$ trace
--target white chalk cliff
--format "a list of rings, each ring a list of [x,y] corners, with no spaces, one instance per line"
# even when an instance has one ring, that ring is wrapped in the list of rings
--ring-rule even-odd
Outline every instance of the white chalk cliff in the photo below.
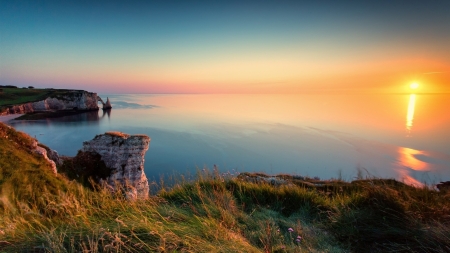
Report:
[[[56,176],[57,172],[57,168],[56,165],[54,161],[48,158],[47,154],[47,150],[45,148],[38,146],[35,148],[35,152],[43,156],[46,161],[51,165],[51,170]]]
[[[113,108],[112,107],[112,106],[108,97],[107,96],[107,100],[105,104],[103,104],[103,109],[105,110]]]
[[[70,110],[74,109],[83,110],[98,110],[99,108],[97,103],[98,99],[97,93],[94,93],[85,91],[73,90],[75,91],[70,91],[65,95],[57,97],[50,97],[40,101],[11,106],[5,111],[1,113],[1,115],[29,113],[38,111],[61,110]]]
[[[37,141],[34,141],[32,145],[32,150],[33,148],[34,152],[40,155],[49,163],[51,167],[51,170],[56,176],[57,172],[57,168],[56,164],[57,162],[59,166],[61,164],[60,159],[57,152],[53,150],[49,149],[47,150],[46,148],[39,146]],[[56,163],[55,161],[56,159]]]
[[[133,199],[144,199],[148,197],[149,193],[149,186],[147,178],[144,171],[144,156],[149,147],[150,139],[147,135],[130,135],[118,132],[107,132],[107,133],[96,136],[93,140],[84,142],[83,147],[81,151],[86,152],[98,153],[101,157],[102,160],[108,168],[112,169],[110,176],[106,178],[105,182],[114,189],[116,189],[118,185],[115,184],[118,183],[126,189],[128,198]]]

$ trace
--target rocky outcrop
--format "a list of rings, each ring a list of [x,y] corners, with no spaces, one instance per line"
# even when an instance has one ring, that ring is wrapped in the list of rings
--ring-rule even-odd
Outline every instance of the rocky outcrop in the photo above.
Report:
[[[112,107],[108,96],[107,99],[106,103],[99,97],[98,96],[98,101],[102,103],[103,107],[101,108],[104,110],[108,110],[112,108]]]
[[[118,132],[108,132],[101,135],[97,135],[93,140],[84,142],[81,152],[85,153],[88,152],[100,155],[102,160],[107,167],[111,169],[111,174],[103,182],[115,189],[122,186],[126,191],[128,199],[143,199],[148,197],[149,193],[149,186],[147,178],[144,171],[144,156],[149,147],[150,139],[147,135],[130,135]]]
[[[101,109],[106,110],[113,108],[112,107],[109,99],[107,96],[107,100],[105,104],[103,104],[103,108]]]
[[[55,160],[57,157],[57,161],[59,161],[59,157],[57,153],[57,152],[45,147],[40,145],[35,139],[32,144],[32,150],[34,150],[34,152],[40,155],[49,163],[51,167],[51,170],[56,176],[57,172],[57,167],[55,162],[53,159],[49,158],[48,154],[51,154]]]
[[[285,185],[287,185],[289,182],[286,180],[272,176],[262,176],[258,175],[252,176],[247,176],[249,175],[243,176],[243,175],[240,177],[238,177],[244,181],[258,184],[265,183],[276,186]]]
[[[37,145],[46,150],[46,157],[52,161],[58,166],[62,165],[63,163],[63,161],[59,155],[57,151],[53,150],[46,146],[41,144],[37,144]]]
[[[35,148],[35,152],[43,156],[46,161],[50,163],[51,167],[51,171],[56,175],[57,174],[57,170],[56,163],[52,160],[48,158],[47,154],[47,150],[45,148],[38,146]]]
[[[62,110],[98,110],[99,108],[97,103],[98,99],[97,93],[95,93],[84,91],[75,90],[73,91],[67,91],[67,93],[63,95],[59,95],[55,97],[49,97],[44,100],[17,105],[12,106],[2,113],[2,115],[15,114],[19,114],[35,112],[41,111]]]
[[[0,147],[8,149],[12,152],[14,148],[18,152],[23,151],[29,154],[36,154],[43,157],[47,161],[50,166],[51,171],[55,174],[57,174],[57,168],[54,159],[58,162],[61,161],[56,151],[54,151],[47,147],[41,144],[39,144],[37,140],[24,133],[16,131],[13,127],[0,122],[0,142],[3,138],[7,143],[3,142]],[[21,156],[10,156],[13,157],[12,162],[15,163],[20,160]],[[32,162],[32,166],[36,166],[41,167],[42,164],[37,165]],[[0,152],[0,155],[4,155],[4,153]]]
[[[435,186],[441,191],[450,191],[450,181],[445,181],[447,182],[441,182]]]

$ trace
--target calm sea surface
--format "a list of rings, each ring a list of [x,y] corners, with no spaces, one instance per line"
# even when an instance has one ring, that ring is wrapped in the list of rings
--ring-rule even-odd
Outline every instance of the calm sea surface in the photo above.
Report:
[[[14,121],[9,122],[16,128],[29,134],[64,155],[74,156],[82,146],[82,142],[107,131],[120,131],[132,134],[148,134],[151,138],[150,147],[146,155],[145,169],[149,178],[158,180],[161,175],[192,173],[205,167],[212,168],[215,164],[222,172],[249,171],[298,174],[325,179],[340,177],[347,180],[353,179],[359,170],[369,176],[396,178],[411,184],[432,183],[450,179],[450,94],[436,95],[380,95],[211,95],[130,95],[101,95],[102,99],[110,98],[113,108],[108,114],[102,111],[55,119],[28,122]]]

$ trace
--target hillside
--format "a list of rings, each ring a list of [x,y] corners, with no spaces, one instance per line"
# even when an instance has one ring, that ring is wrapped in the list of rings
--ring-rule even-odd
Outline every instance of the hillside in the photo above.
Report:
[[[46,203],[42,203],[41,194],[45,193],[53,197],[69,189],[67,183],[61,176],[56,176],[52,173],[50,164],[40,155],[33,151],[35,140],[29,136],[23,133],[15,131],[15,129],[0,122],[0,210],[7,212],[14,212],[18,211],[17,201],[24,203],[29,203],[36,206],[36,208],[44,208]]]
[[[59,89],[52,89],[18,88],[7,88],[0,86],[0,112],[9,106],[27,103],[30,102],[36,102],[45,99],[49,97],[57,97],[69,94],[71,90]]]
[[[337,180],[323,181],[289,175],[269,176],[262,174],[243,173],[236,175],[206,170],[200,173],[195,181],[187,182],[180,176],[173,188],[165,188],[163,182],[151,184],[157,194],[145,200],[129,201],[121,194],[113,194],[98,186],[88,188],[62,174],[54,175],[44,159],[33,152],[33,139],[0,122],[0,252],[450,252],[450,195],[425,188],[415,188],[393,180],[367,179],[345,182]]]
[[[98,101],[101,100],[96,93],[79,90],[47,89],[21,88],[13,88],[10,86],[0,86],[0,115],[17,114],[26,114],[16,119],[23,120],[35,120],[39,119],[60,117],[70,115],[81,113],[88,111],[99,110]]]

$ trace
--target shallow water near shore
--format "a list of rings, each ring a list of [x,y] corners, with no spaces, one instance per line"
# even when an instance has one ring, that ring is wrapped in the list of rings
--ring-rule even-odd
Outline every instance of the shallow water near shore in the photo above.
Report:
[[[146,175],[153,180],[159,180],[160,176],[184,173],[195,174],[197,169],[218,167],[221,172],[256,171],[272,174],[281,173],[297,174],[324,179],[340,177],[348,181],[359,175],[398,179],[410,184],[433,183],[450,179],[450,114],[446,111],[450,106],[450,94],[421,95],[417,94],[396,95],[392,94],[349,94],[256,95],[144,95],[126,94],[122,95],[100,95],[103,99],[110,98],[113,109],[107,112],[99,111],[53,119],[34,121],[9,121],[17,130],[24,131],[63,155],[74,156],[81,147],[83,142],[107,131],[120,131],[132,134],[147,134],[152,139],[145,160]]]

